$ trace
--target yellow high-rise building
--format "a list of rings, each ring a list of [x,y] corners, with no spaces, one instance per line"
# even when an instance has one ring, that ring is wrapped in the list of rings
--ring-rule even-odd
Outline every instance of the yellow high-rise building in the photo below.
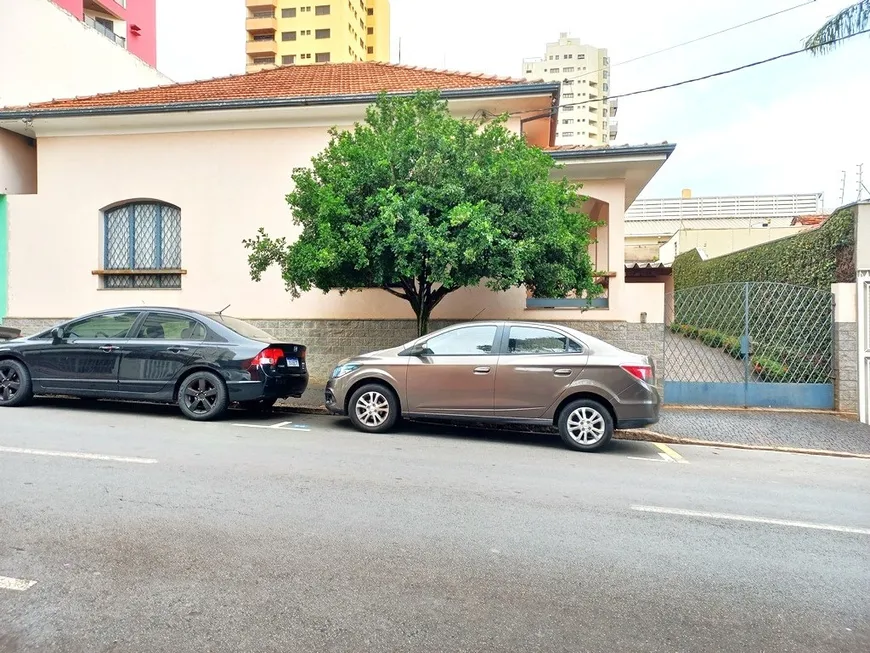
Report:
[[[375,61],[390,62],[390,0],[314,0],[317,4],[305,4],[306,0],[246,0],[247,14],[246,72],[252,72],[274,65],[303,65],[321,63],[344,63],[360,61]]]

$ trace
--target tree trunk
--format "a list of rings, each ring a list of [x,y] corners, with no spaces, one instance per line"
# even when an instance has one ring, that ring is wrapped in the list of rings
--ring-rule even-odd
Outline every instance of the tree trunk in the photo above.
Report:
[[[419,310],[416,311],[417,323],[417,333],[418,337],[426,335],[429,329],[429,323],[432,307],[425,302],[421,302]]]

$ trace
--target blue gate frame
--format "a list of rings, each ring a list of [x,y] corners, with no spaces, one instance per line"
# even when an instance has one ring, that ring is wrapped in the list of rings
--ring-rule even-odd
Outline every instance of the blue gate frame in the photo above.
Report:
[[[666,404],[713,406],[794,408],[829,410],[834,408],[834,298],[830,291],[771,282],[747,282],[703,286],[679,290],[667,296],[664,341],[664,400]]]

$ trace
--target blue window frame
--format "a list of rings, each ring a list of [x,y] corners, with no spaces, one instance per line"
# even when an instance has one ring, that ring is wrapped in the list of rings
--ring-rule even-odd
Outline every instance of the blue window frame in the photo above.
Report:
[[[130,202],[104,211],[104,250],[103,283],[105,288],[181,288],[181,213],[179,207],[161,202]]]

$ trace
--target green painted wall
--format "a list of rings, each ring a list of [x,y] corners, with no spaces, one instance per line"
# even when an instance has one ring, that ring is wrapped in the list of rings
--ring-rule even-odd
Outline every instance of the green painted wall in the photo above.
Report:
[[[0,325],[2,325],[3,321],[7,314],[8,306],[8,231],[7,208],[7,199],[5,195],[0,195]]]

